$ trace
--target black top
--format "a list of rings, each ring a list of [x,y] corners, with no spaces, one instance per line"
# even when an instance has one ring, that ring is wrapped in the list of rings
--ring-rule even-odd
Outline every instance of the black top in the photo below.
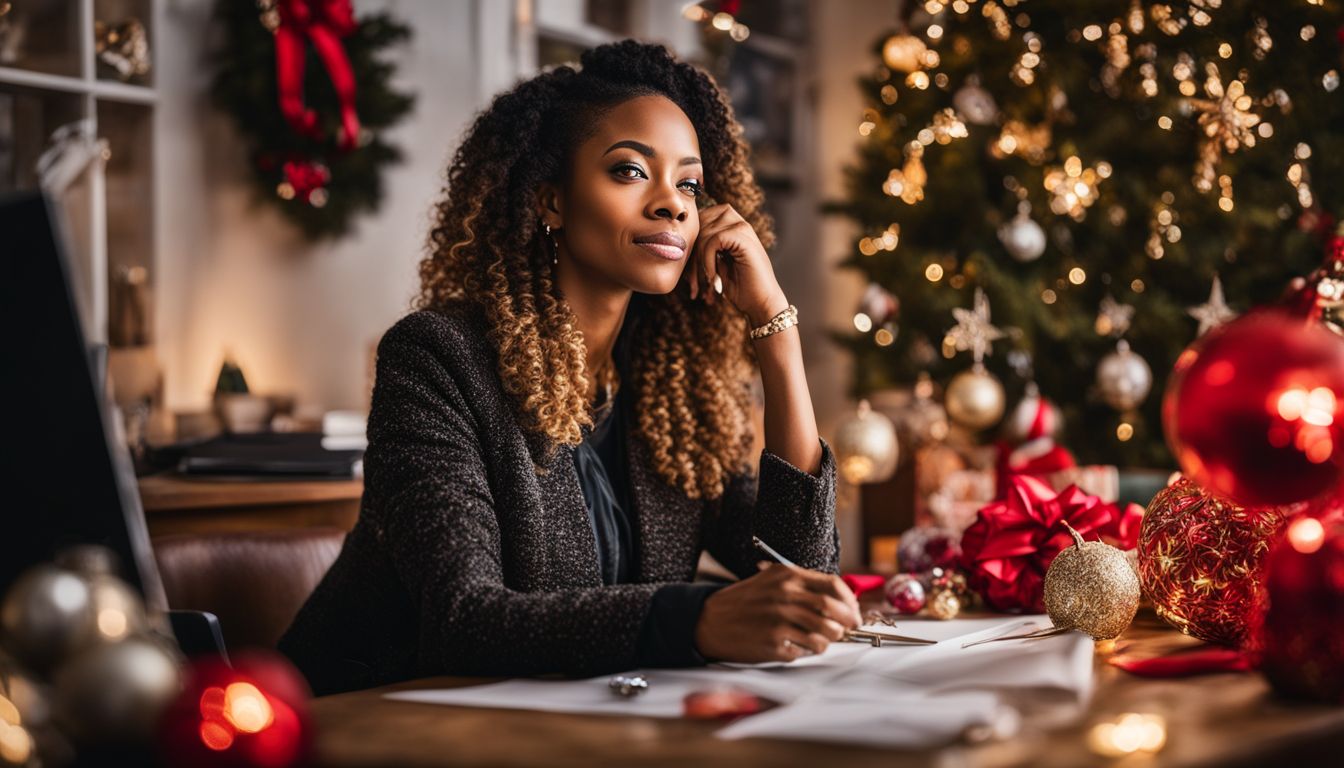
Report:
[[[598,404],[594,425],[574,452],[574,462],[587,507],[596,545],[598,564],[604,585],[629,583],[638,572],[637,552],[626,462],[626,426],[630,418],[623,389],[617,389],[610,401]],[[702,664],[706,661],[695,649],[694,631],[707,596],[724,585],[704,584],[674,584],[661,587],[653,596],[651,610],[642,625],[636,652],[642,666],[682,666]],[[618,338],[614,356],[623,379],[628,370],[629,334],[623,332]]]

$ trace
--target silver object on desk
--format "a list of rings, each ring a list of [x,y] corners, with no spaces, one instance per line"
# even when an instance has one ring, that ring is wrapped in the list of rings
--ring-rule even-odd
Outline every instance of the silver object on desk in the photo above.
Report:
[[[649,686],[647,679],[641,675],[615,675],[609,681],[609,688],[613,694],[627,698],[635,696],[647,690]]]

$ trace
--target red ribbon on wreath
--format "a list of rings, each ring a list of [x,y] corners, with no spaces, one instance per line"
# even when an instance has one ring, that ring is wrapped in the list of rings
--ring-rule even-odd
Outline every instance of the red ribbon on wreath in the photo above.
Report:
[[[1064,522],[1090,539],[1097,537],[1122,549],[1132,549],[1136,544],[1143,509],[1131,504],[1123,510],[1072,485],[1057,494],[1046,483],[1027,475],[1014,475],[1009,478],[1007,497],[984,506],[962,537],[962,567],[970,584],[993,609],[1044,613],[1043,592],[1044,575],[1055,556],[1074,541]]]
[[[318,117],[304,102],[303,89],[307,41],[311,41],[329,75],[340,105],[341,130],[338,137],[338,144],[344,151],[357,147],[360,126],[355,107],[356,84],[353,69],[341,40],[354,32],[356,27],[351,0],[276,0],[279,22],[274,31],[280,111],[293,129],[302,136],[319,138]]]

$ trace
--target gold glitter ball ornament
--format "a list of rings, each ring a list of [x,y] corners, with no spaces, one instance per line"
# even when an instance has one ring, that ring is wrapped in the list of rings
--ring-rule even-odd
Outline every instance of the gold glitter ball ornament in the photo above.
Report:
[[[1131,623],[1137,611],[1140,595],[1140,580],[1122,550],[1099,541],[1086,542],[1077,531],[1069,527],[1075,543],[1059,553],[1048,568],[1044,581],[1044,601],[1048,614],[1057,629],[1080,629],[1098,640],[1108,640],[1119,636]]]
[[[958,617],[963,603],[953,589],[943,589],[934,593],[927,603],[927,611],[932,617],[942,620],[948,620]]]

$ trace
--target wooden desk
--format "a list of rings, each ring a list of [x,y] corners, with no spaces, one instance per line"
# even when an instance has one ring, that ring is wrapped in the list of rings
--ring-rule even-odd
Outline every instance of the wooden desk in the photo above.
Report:
[[[363,480],[231,480],[190,477],[168,473],[140,478],[138,483],[150,535],[257,531],[311,527],[334,527],[350,531],[356,520],[363,491]]]
[[[1000,743],[949,746],[939,750],[897,751],[771,740],[720,741],[713,737],[717,724],[685,720],[578,715],[442,706],[385,700],[381,695],[389,690],[460,686],[488,681],[480,679],[436,678],[314,700],[317,765],[336,767],[404,765],[425,766],[539,765],[702,766],[826,766],[899,768],[903,766],[952,765],[968,767],[1122,765],[1246,765],[1331,764],[1344,746],[1344,708],[1287,705],[1271,698],[1264,680],[1257,674],[1221,674],[1173,680],[1142,680],[1111,666],[1099,654],[1096,666],[1097,689],[1084,717],[1058,727],[1028,716],[1018,737]],[[1167,746],[1152,760],[1139,755],[1116,762],[1089,752],[1085,738],[1092,723],[1130,711],[1160,714],[1167,719]],[[1152,617],[1144,615],[1119,642],[1118,651],[1154,654],[1194,644]]]

